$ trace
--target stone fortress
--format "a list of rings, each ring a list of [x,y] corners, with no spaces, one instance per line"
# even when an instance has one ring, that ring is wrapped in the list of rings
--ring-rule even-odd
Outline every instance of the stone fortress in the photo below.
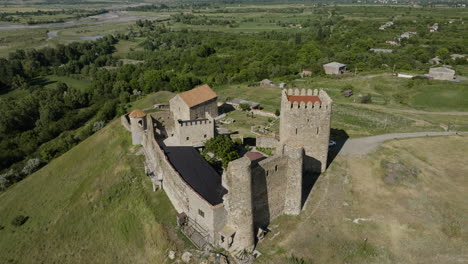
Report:
[[[170,111],[161,111],[149,114],[137,109],[121,117],[122,124],[132,135],[132,143],[143,146],[146,174],[150,176],[155,189],[163,189],[178,212],[177,222],[183,232],[200,248],[210,245],[223,248],[235,254],[252,251],[272,220],[283,214],[292,215],[300,214],[302,207],[303,178],[306,171],[322,172],[326,169],[332,104],[331,98],[322,90],[302,89],[287,89],[282,90],[280,125],[280,138],[270,143],[276,149],[274,155],[268,157],[258,152],[248,152],[242,157],[229,163],[227,167],[220,176],[200,154],[197,148],[202,147],[204,141],[216,136],[215,118],[218,114],[217,96],[208,85],[203,85],[186,92],[180,93],[170,100]]]

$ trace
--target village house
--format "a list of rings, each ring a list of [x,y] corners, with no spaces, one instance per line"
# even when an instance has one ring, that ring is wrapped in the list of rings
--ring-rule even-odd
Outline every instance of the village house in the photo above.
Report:
[[[326,74],[331,75],[335,74],[336,75],[342,74],[346,72],[346,65],[341,63],[335,62],[330,62],[332,63],[324,64],[323,67]]]
[[[467,55],[459,54],[451,54],[450,56],[452,60],[460,59],[464,59],[466,56]]]
[[[434,23],[433,25],[429,27],[429,31],[432,33],[433,32],[437,32],[438,30],[438,23]]]
[[[269,87],[273,87],[274,85],[273,81],[266,79],[265,79],[260,82],[260,86]]]
[[[437,56],[429,60],[429,63],[433,65],[437,65],[441,63],[443,61]]]
[[[255,109],[259,108],[260,104],[260,103],[249,101],[237,98],[234,98],[234,99],[226,101],[226,104],[231,105],[237,110],[241,110],[241,105],[244,104],[249,105],[251,109]]]
[[[392,40],[387,40],[386,43],[387,44],[395,46],[398,46],[400,44],[396,41]]]
[[[370,51],[373,51],[375,53],[391,53],[394,51],[391,49],[385,49],[375,48],[371,48]]]
[[[301,77],[308,77],[312,75],[312,69],[310,68],[304,68],[302,72]]]
[[[451,69],[444,67],[439,67],[435,68],[430,68],[428,76],[433,79],[436,80],[452,80],[454,79],[455,71]]]

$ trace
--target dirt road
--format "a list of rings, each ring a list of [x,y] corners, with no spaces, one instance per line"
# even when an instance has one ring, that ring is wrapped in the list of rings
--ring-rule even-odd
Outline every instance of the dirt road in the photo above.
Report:
[[[408,138],[430,136],[442,136],[455,135],[458,133],[459,135],[464,134],[468,134],[468,132],[415,132],[413,133],[395,133],[366,137],[353,139],[349,139],[345,142],[341,142],[342,146],[338,153],[341,155],[363,155],[368,153],[376,149],[382,142],[393,139],[404,138]],[[337,145],[338,149],[341,147]],[[340,145],[340,143],[337,144]]]

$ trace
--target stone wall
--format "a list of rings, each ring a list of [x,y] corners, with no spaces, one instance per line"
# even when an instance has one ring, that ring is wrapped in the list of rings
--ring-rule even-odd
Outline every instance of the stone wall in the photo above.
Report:
[[[219,226],[224,226],[226,214],[223,204],[213,206],[202,197],[189,186],[172,166],[160,146],[155,137],[154,130],[148,129],[143,140],[143,147],[145,155],[145,160],[146,166],[150,173],[157,175],[156,178],[162,178],[162,186],[177,212],[184,212],[192,219],[193,219],[209,233],[209,243],[216,243],[215,238],[217,233],[221,227]],[[149,129],[154,127],[154,121],[150,115],[147,119]],[[199,209],[204,213],[203,218],[199,213]]]
[[[205,141],[209,139],[214,137],[214,120],[211,118],[207,119],[194,120],[180,121],[175,121],[175,136],[178,140],[180,146],[192,146],[201,144]]]
[[[206,113],[213,117],[217,117],[218,113],[217,98],[214,98],[210,100],[198,105],[194,106],[190,108],[190,115],[188,119],[192,120],[194,119],[203,118],[207,118]]]
[[[250,110],[249,111],[249,112],[255,114],[253,115],[258,115],[267,117],[271,117],[276,119],[279,117],[275,115],[275,113],[259,109],[252,109]]]
[[[273,136],[265,136],[257,135],[256,138],[256,147],[269,148],[275,148],[278,146],[279,140],[277,137]]]
[[[170,110],[172,113],[175,120],[189,120],[191,119],[190,114],[190,109],[179,95],[175,95],[169,102],[170,106]]]
[[[122,115],[120,119],[121,121],[122,126],[128,131],[130,132],[131,131],[129,118],[127,114],[126,115]]]
[[[314,171],[323,172],[326,168],[327,162],[328,148],[330,133],[330,125],[332,105],[332,100],[323,90],[301,89],[290,89],[282,91],[281,117],[280,122],[280,139],[281,143],[294,147],[304,147],[307,158],[306,163],[307,168]],[[310,101],[307,105],[303,102],[299,103],[295,102],[291,103],[287,100],[287,95],[310,96],[318,96],[322,103],[317,102],[313,105]]]

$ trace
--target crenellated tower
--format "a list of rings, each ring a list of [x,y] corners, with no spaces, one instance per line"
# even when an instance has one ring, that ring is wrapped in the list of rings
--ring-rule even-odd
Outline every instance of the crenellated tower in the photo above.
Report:
[[[332,104],[332,100],[325,91],[314,89],[286,89],[282,91],[281,106],[280,131],[280,143],[294,147],[303,147],[305,151],[306,156],[304,161],[305,169],[317,172],[321,172],[325,171],[327,163],[328,149],[330,134],[330,127]]]

